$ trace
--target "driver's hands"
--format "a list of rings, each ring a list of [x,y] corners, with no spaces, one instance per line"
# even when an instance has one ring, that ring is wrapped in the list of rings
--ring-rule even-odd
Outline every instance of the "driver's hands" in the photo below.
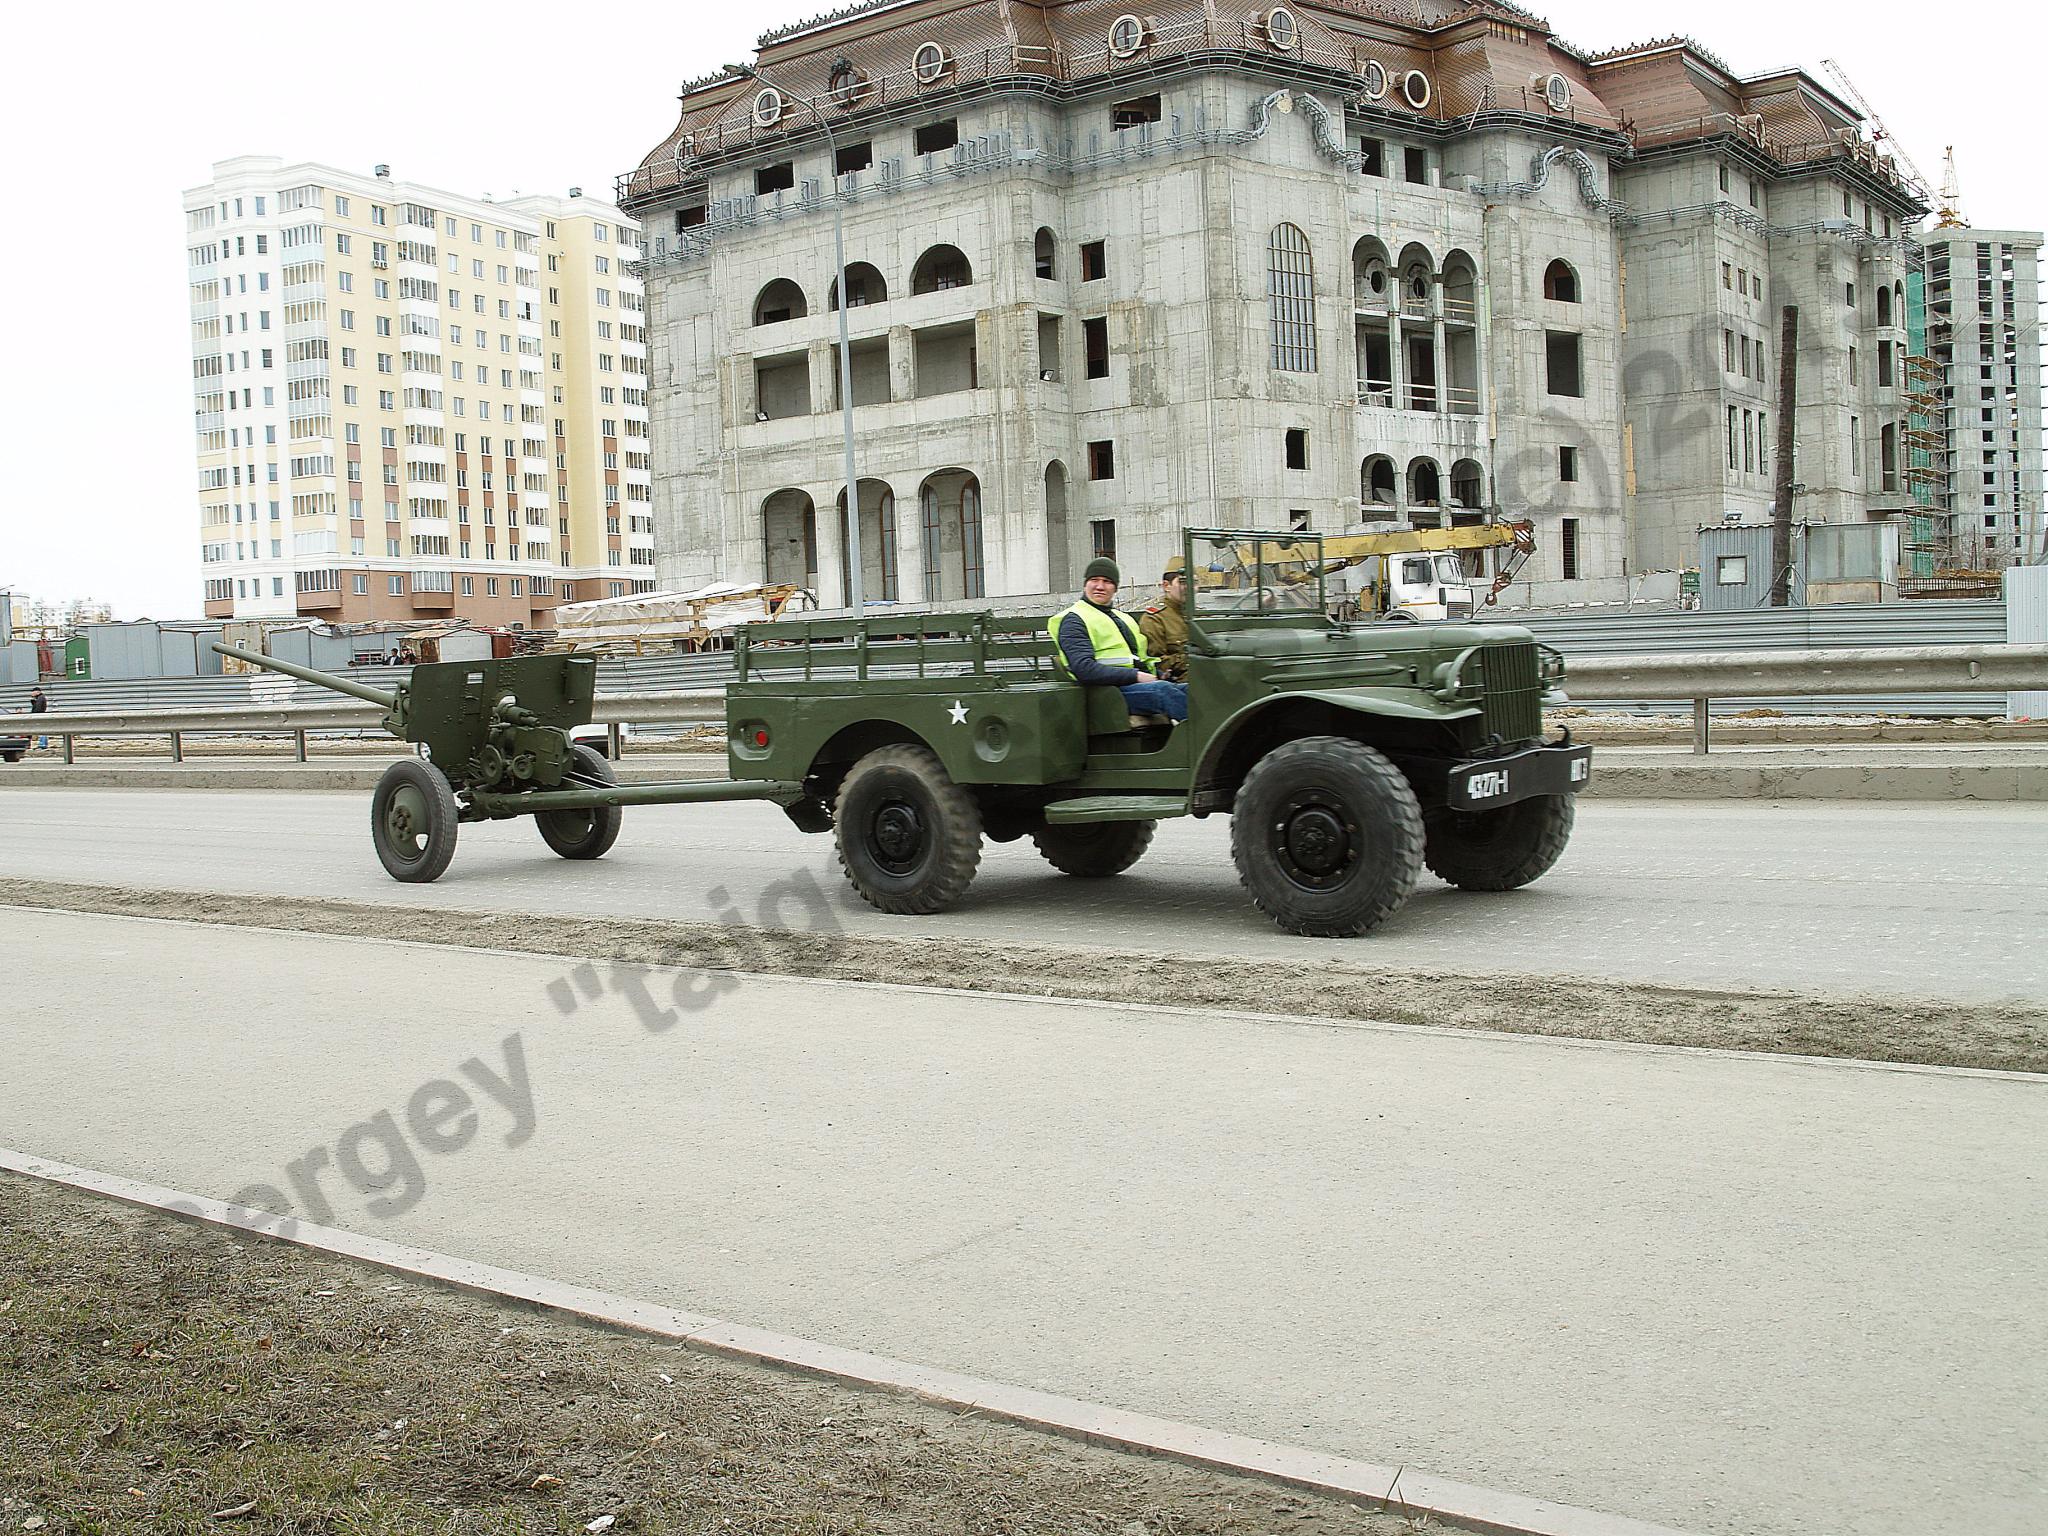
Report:
[[[1159,680],[1154,674],[1138,669],[1135,675],[1135,684],[1146,684],[1153,683]]]

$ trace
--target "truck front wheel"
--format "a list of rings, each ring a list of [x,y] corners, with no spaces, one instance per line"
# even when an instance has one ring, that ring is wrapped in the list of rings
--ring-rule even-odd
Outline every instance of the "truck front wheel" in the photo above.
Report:
[[[929,914],[953,906],[971,883],[980,858],[983,819],[973,797],[952,780],[935,754],[921,745],[895,745],[874,750],[855,763],[840,785],[834,815],[839,860],[849,881],[862,898],[880,911],[898,914]]]
[[[1422,866],[1423,822],[1418,800],[1403,773],[1379,751],[1340,737],[1307,737],[1276,747],[1252,767],[1238,790],[1232,812],[1232,852],[1241,880],[1257,906],[1288,932],[1317,937],[1351,937],[1374,929],[1399,909],[1416,884]]]
[[[1530,884],[1550,869],[1565,850],[1574,822],[1575,798],[1567,796],[1537,796],[1492,810],[1469,812],[1437,807],[1425,817],[1425,859],[1429,869],[1446,882],[1467,890],[1504,891]]]
[[[1033,840],[1041,855],[1058,870],[1069,875],[1084,878],[1104,878],[1118,875],[1134,865],[1148,848],[1156,829],[1155,821],[1131,821],[1050,825],[1033,832]]]

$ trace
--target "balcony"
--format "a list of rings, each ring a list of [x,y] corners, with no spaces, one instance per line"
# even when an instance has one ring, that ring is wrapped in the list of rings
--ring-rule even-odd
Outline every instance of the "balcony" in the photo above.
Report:
[[[296,609],[301,614],[336,611],[342,607],[342,594],[338,589],[317,591],[299,591],[296,595]]]
[[[413,611],[439,613],[452,612],[455,604],[455,594],[451,591],[420,590],[415,586],[410,595],[410,604]]]

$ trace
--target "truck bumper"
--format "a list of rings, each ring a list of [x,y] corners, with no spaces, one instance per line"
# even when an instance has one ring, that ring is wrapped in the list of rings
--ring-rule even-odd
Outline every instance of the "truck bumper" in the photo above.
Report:
[[[1566,745],[1543,745],[1501,757],[1458,764],[1451,769],[1446,784],[1445,803],[1453,809],[1467,811],[1488,810],[1538,796],[1575,794],[1590,780],[1591,747]]]

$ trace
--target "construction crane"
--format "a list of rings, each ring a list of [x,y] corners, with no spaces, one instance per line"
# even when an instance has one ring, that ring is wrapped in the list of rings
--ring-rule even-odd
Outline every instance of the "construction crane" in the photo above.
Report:
[[[1968,227],[1968,220],[1962,212],[1959,179],[1955,161],[1954,146],[1946,146],[1943,178],[1937,206],[1937,227],[1943,230]]]
[[[1910,186],[1922,202],[1930,201],[1928,179],[1836,60],[1824,57],[1821,65],[1841,90],[1848,101],[1871,126],[1873,143],[1887,146],[1887,152],[1905,173]]]
[[[1339,605],[1350,615],[1421,621],[1460,619],[1496,602],[1535,552],[1534,522],[1526,519],[1435,528],[1408,528],[1356,534],[1333,534],[1298,543],[1282,539],[1246,541],[1233,548],[1234,561],[1292,567],[1280,579],[1288,585],[1354,568],[1361,568],[1365,581],[1356,591],[1341,595]],[[1475,601],[1473,575],[1463,568],[1458,552],[1491,549],[1508,551],[1486,592]],[[1240,563],[1198,570],[1196,578],[1200,586],[1234,587],[1247,575]]]

